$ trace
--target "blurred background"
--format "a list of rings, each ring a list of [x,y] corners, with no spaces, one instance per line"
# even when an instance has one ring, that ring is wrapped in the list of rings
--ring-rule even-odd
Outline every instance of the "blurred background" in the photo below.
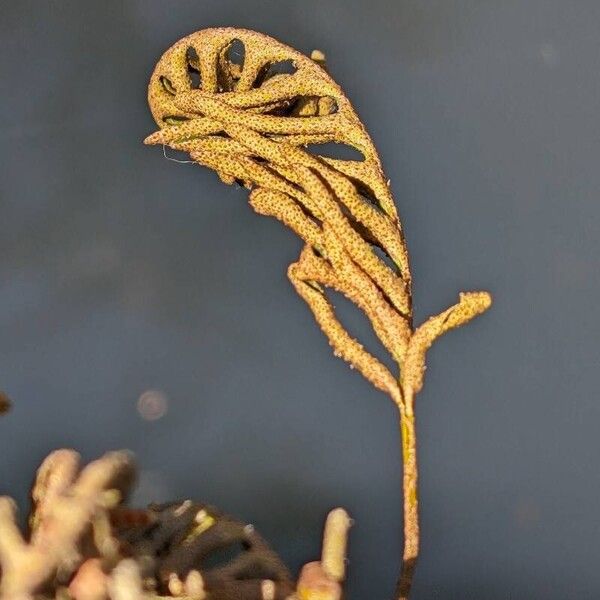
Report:
[[[258,29],[304,52],[324,50],[332,77],[342,85],[375,141],[395,194],[411,251],[416,323],[454,303],[459,290],[488,289],[496,300],[491,312],[439,341],[429,354],[426,385],[418,399],[423,539],[413,599],[591,599],[600,596],[600,519],[598,359],[600,126],[600,2],[547,0],[316,0],[126,1],[4,2],[0,27],[0,387],[15,401],[12,412],[0,420],[0,493],[14,495],[24,508],[35,467],[51,449],[72,445],[88,459],[121,446],[135,451],[142,471],[134,502],[190,498],[208,501],[255,524],[293,569],[318,557],[324,515],[333,505],[345,505],[356,521],[350,537],[349,600],[391,598],[401,551],[400,462],[396,411],[389,400],[333,356],[304,303],[295,294],[284,273],[302,245],[278,223],[253,214],[243,189],[224,186],[211,171],[166,160],[160,148],[142,146],[142,139],[155,129],[145,99],[147,82],[156,60],[174,41],[198,29],[224,25]],[[354,332],[367,336],[367,324],[340,302]]]

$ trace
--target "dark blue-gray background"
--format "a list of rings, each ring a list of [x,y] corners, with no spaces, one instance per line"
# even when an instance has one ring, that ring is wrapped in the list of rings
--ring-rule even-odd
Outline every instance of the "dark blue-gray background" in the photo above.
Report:
[[[127,447],[136,453],[142,470],[137,502],[192,497],[210,501],[256,524],[294,569],[318,556],[323,516],[332,505],[345,505],[357,521],[351,533],[349,599],[389,599],[400,554],[400,466],[396,412],[389,401],[336,359],[284,275],[301,244],[279,224],[251,213],[243,189],[223,186],[213,172],[165,160],[160,149],[144,147],[140,141],[154,128],[145,100],[146,82],[159,55],[180,37],[201,28],[224,25],[259,29],[305,52],[318,48],[327,53],[330,72],[349,95],[377,145],[398,203],[411,251],[417,323],[453,302],[459,290],[490,289],[496,301],[490,313],[438,342],[430,353],[425,389],[418,398],[423,532],[422,554],[414,589],[414,599],[592,599],[600,595],[600,402],[598,396],[598,261],[600,156],[600,5],[597,1],[517,0],[306,1],[3,2],[0,29],[0,386],[16,401],[12,414],[0,420],[0,489],[24,503],[35,465],[53,447],[74,446],[89,459],[108,449]],[[168,412],[155,422],[142,419],[135,404],[146,390],[158,390],[168,402]]]

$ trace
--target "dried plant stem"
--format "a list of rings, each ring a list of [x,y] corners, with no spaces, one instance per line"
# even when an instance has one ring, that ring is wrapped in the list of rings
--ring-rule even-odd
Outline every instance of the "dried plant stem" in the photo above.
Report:
[[[403,408],[400,408],[400,424],[402,448],[403,478],[403,510],[404,532],[404,545],[400,577],[397,583],[396,596],[398,600],[407,600],[409,596],[419,551],[419,536],[420,538],[418,503],[418,471],[415,422],[415,416],[413,411],[408,412]]]

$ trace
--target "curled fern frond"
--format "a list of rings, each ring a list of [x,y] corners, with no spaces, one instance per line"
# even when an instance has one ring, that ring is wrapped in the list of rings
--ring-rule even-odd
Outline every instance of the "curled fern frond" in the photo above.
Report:
[[[298,261],[289,267],[288,275],[298,293],[308,305],[337,355],[347,361],[377,388],[388,394],[400,410],[403,436],[405,541],[404,566],[397,597],[407,598],[418,549],[417,476],[413,405],[414,396],[422,387],[426,351],[440,334],[469,320],[489,307],[492,299],[485,291],[462,294],[459,303],[415,329],[413,325],[411,282],[408,254],[400,220],[375,147],[348,99],[324,68],[324,55],[316,50],[310,58],[265,35],[242,29],[218,28],[199,31],[180,40],[161,57],[149,82],[149,105],[159,129],[145,140],[146,144],[160,144],[189,153],[193,160],[216,171],[224,183],[240,183],[250,190],[250,204],[257,213],[274,217],[294,231],[306,243]],[[345,330],[328,298],[327,289],[342,293],[366,314],[377,336],[398,365],[399,372],[395,375]],[[345,159],[328,156],[324,145],[332,143],[350,148],[359,159]]]

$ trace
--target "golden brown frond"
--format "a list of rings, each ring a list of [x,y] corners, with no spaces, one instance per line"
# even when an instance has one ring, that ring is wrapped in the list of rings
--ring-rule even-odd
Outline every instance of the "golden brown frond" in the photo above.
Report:
[[[400,409],[404,446],[405,539],[404,573],[398,597],[407,597],[418,548],[418,522],[416,508],[416,456],[412,399],[422,386],[426,352],[436,338],[453,327],[459,326],[487,309],[492,301],[486,292],[461,294],[460,302],[414,330],[412,322],[411,276],[406,246],[398,214],[375,147],[346,96],[324,69],[324,53],[315,50],[310,58],[265,35],[242,29],[219,28],[200,31],[180,40],[161,57],[149,83],[149,105],[159,129],[144,141],[148,144],[163,144],[189,153],[193,160],[216,171],[225,183],[240,183],[250,190],[250,203],[257,213],[274,217],[291,229],[306,243],[299,260],[287,272],[297,292],[305,300],[337,355],[351,364],[377,388],[387,393]],[[399,367],[395,375],[345,330],[327,297],[326,288],[342,293],[366,314],[377,336]],[[363,160],[335,158],[319,152],[319,145],[331,142],[352,148]],[[231,61],[228,54],[235,41],[244,45],[243,65]]]

